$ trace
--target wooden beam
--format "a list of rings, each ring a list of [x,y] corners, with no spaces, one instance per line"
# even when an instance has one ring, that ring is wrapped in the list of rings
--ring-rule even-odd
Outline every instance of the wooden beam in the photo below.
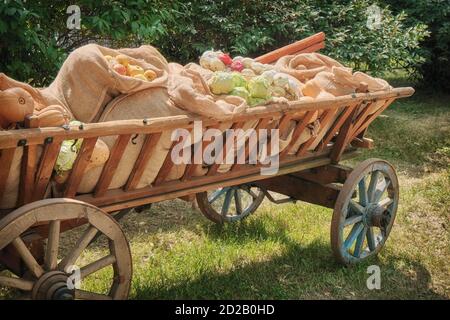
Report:
[[[296,177],[291,175],[285,175],[264,180],[260,180],[256,184],[264,188],[269,191],[273,191],[290,197],[294,199],[303,201],[319,205],[330,208],[333,208],[340,190],[339,188],[333,185],[323,185]]]
[[[65,184],[64,197],[70,198],[74,197],[77,191],[80,184],[93,151],[98,138],[94,137],[95,138],[90,138],[84,139],[76,159],[74,163],[69,177]]]
[[[124,189],[125,191],[134,190],[138,184],[140,180],[150,158],[156,146],[160,139],[162,132],[147,135],[143,144],[141,150],[132,170],[126,184],[125,183]]]
[[[10,171],[16,148],[10,148],[8,149],[4,149],[0,151],[0,164],[1,162],[0,171],[0,203],[1,203],[6,187],[7,181]]]
[[[21,166],[20,185],[19,189],[18,206],[21,206],[28,203],[32,201],[33,193],[34,191],[37,161],[37,145],[30,146],[24,146],[24,148]]]
[[[342,165],[326,165],[297,172],[290,174],[296,177],[306,180],[318,183],[324,185],[332,183],[344,183],[349,175],[353,169],[350,167]]]
[[[280,154],[280,158],[284,158],[290,152],[292,148],[300,137],[302,133],[303,133],[310,121],[312,119],[316,112],[314,111],[308,111],[305,115],[299,122],[293,132],[292,137],[289,143],[285,148]]]
[[[52,141],[52,142],[45,144],[44,147],[39,165],[36,176],[35,184],[35,188],[33,194],[32,200],[35,201],[43,199],[46,191],[57,159],[60,151],[61,142]]]
[[[109,159],[104,166],[100,177],[96,185],[94,192],[94,196],[98,197],[104,194],[109,186],[112,180],[120,161],[127,146],[130,140],[131,136],[130,134],[118,136],[111,150]]]
[[[348,143],[352,128],[354,118],[359,108],[354,108],[351,112],[342,126],[338,134],[335,142],[332,147],[332,150],[330,156],[332,163],[334,164],[338,163]]]

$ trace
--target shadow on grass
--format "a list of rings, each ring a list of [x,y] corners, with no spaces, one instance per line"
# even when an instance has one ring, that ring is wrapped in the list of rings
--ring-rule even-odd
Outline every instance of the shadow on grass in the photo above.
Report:
[[[289,236],[288,229],[281,219],[273,218],[263,220],[258,218],[234,225],[222,227],[216,226],[207,229],[207,237],[213,242],[221,245],[232,244],[245,244],[250,242],[267,241],[277,242],[283,246],[282,253],[259,261],[241,264],[227,272],[207,269],[194,279],[179,281],[164,281],[160,283],[135,283],[135,299],[142,299],[316,299],[443,299],[447,298],[430,290],[431,276],[423,265],[406,257],[389,254],[385,261],[375,258],[351,267],[344,267],[334,262],[328,242],[317,240],[303,246]],[[381,290],[368,290],[366,284],[368,266],[374,264],[379,265],[381,269]]]

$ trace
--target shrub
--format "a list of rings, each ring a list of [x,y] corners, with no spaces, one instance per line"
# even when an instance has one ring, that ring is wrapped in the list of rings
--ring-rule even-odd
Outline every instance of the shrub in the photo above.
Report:
[[[366,27],[368,0],[306,0],[278,1],[236,0],[224,1],[202,0],[187,2],[179,0],[168,1],[146,0],[127,1],[125,5],[120,2],[78,0],[77,4],[81,7],[82,17],[81,30],[66,30],[66,6],[53,1],[28,2],[7,0],[0,3],[0,69],[21,80],[32,80],[33,84],[45,85],[54,76],[65,55],[75,48],[90,41],[95,41],[112,46],[133,46],[148,42],[159,48],[170,60],[184,63],[196,60],[203,51],[209,48],[221,49],[235,54],[255,56],[323,30],[327,35],[327,47],[325,52],[345,63],[350,63],[357,69],[375,72],[401,67],[413,68],[422,62],[423,58],[418,44],[427,34],[424,24],[404,26],[405,15],[401,13],[395,15],[387,8],[382,9],[383,20],[379,29],[370,29]]]

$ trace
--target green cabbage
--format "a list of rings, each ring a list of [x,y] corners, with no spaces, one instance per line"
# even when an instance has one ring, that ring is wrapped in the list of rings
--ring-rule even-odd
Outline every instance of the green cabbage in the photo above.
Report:
[[[215,72],[210,80],[209,84],[210,88],[213,93],[218,95],[223,94],[228,94],[234,89],[235,85],[234,86],[235,81],[233,75],[233,74],[225,72]]]
[[[61,147],[56,161],[55,168],[58,174],[65,171],[71,170],[76,159],[78,153],[81,147],[83,139],[78,139],[76,140],[66,140],[61,143]],[[69,125],[81,125],[83,122],[75,121],[71,121]]]
[[[251,97],[256,98],[267,99],[269,96],[269,82],[264,77],[260,76],[253,78],[248,82],[248,90],[251,96]]]
[[[249,98],[249,94],[248,90],[244,87],[235,87],[230,94],[231,95],[237,96],[241,97],[246,100]]]
[[[263,104],[267,102],[267,99],[253,97],[249,97],[247,101],[248,105],[252,107],[254,106]]]
[[[246,87],[247,83],[246,79],[239,73],[238,72],[234,72],[232,73],[233,83],[234,87]]]

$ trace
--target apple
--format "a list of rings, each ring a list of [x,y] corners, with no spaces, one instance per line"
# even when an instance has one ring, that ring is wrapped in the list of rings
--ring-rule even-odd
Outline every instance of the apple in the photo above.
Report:
[[[133,76],[133,78],[142,80],[147,81],[147,78],[142,74],[137,74]]]
[[[157,73],[152,70],[146,70],[144,73],[144,75],[148,81],[151,81],[157,78]]]
[[[115,58],[117,61],[119,63],[125,66],[126,68],[130,63],[129,58],[126,56],[122,54],[120,54],[115,57]]]
[[[113,66],[113,70],[120,74],[121,75],[126,75],[127,73],[127,68],[123,65],[119,63],[118,63]]]
[[[228,66],[232,64],[233,60],[232,59],[228,54],[223,53],[218,56],[218,57],[224,64]]]
[[[244,66],[241,61],[237,60],[235,61],[233,61],[230,67],[231,69],[231,70],[235,71],[240,72],[244,69]]]
[[[144,72],[143,68],[137,65],[133,65],[129,64],[125,67],[127,67],[127,74],[130,76],[134,76],[138,74],[144,74]]]

